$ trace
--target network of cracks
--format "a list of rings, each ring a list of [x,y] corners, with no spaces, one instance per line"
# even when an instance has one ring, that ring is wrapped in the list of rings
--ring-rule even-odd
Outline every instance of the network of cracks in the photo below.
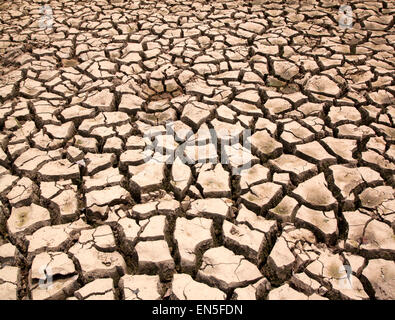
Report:
[[[394,194],[395,122],[395,3],[391,1],[347,1],[352,13],[352,25],[342,26],[341,2],[333,0],[169,1],[54,0],[50,1],[17,0],[0,2],[0,299],[134,299],[395,299],[395,199]]]

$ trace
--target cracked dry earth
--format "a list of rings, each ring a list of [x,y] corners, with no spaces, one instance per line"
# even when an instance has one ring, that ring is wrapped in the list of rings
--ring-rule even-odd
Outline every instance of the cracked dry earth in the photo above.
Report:
[[[178,1],[30,1],[1,1],[0,20],[0,132],[0,299],[395,299],[395,200],[394,196],[395,148],[394,23],[395,3],[391,1],[351,1],[354,23],[351,29],[339,28],[338,1]],[[43,4],[51,5],[53,20],[52,29],[40,29]],[[180,157],[168,164],[165,153],[178,150],[190,160],[187,164]],[[250,149],[241,143],[244,129],[251,129]],[[222,141],[232,142],[224,148],[225,163],[219,146]],[[251,167],[237,171],[247,160]],[[46,286],[41,279],[47,275],[50,280]],[[352,271],[347,279],[346,268]]]

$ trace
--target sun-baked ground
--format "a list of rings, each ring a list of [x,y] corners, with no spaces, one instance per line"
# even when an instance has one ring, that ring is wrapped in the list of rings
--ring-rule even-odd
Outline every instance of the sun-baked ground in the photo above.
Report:
[[[395,200],[394,196],[395,120],[395,1],[278,0],[244,1],[178,1],[85,1],[61,0],[47,1],[18,0],[0,2],[0,299],[395,299]]]

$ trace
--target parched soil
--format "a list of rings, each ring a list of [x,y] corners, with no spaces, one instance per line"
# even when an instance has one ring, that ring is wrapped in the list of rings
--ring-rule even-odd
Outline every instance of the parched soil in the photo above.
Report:
[[[51,1],[17,0],[0,2],[0,299],[79,299],[272,299],[395,299],[395,197],[394,193],[395,153],[395,1],[283,0],[217,1],[189,0],[147,1],[97,0],[88,1],[56,0]]]

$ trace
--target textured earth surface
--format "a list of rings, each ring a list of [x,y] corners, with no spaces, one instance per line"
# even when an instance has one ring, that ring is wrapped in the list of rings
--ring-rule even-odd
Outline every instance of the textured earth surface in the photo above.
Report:
[[[17,0],[0,3],[0,299],[395,299],[395,200],[394,196],[395,150],[395,37],[393,1],[349,1],[354,16],[351,28],[339,27],[341,2],[335,0],[205,1],[174,0],[162,1],[49,1]]]

